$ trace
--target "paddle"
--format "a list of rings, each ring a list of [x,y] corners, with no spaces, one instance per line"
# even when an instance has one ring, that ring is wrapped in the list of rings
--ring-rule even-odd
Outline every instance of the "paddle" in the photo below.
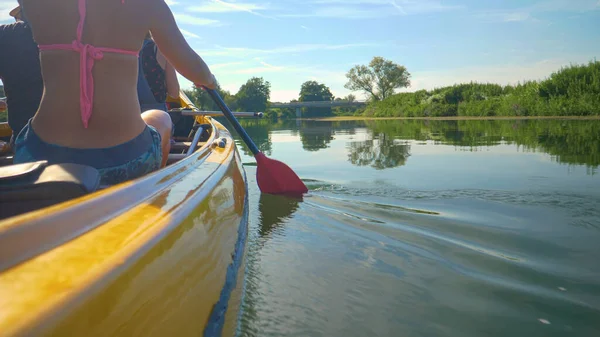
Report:
[[[203,87],[209,94],[221,110],[226,118],[231,123],[253,154],[257,163],[257,182],[261,192],[271,194],[281,194],[296,195],[308,192],[308,189],[293,170],[285,164],[279,161],[266,157],[258,148],[237,120],[220,96],[215,90]]]

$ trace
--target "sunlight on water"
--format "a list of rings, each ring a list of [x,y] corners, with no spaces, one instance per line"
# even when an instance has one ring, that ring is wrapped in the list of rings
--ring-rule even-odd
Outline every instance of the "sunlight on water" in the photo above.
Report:
[[[308,185],[311,193],[299,199],[260,194],[255,181],[256,166],[246,165],[251,196],[249,245],[240,336],[600,336],[600,177],[596,174],[600,161],[600,121],[475,121],[443,122],[421,121],[349,122],[286,122],[277,124],[254,120],[243,123],[263,152],[290,165]],[[240,143],[244,164],[254,160]]]

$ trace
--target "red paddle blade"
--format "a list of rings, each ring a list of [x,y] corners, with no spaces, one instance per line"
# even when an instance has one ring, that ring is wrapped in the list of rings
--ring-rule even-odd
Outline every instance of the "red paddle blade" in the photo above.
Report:
[[[308,189],[294,171],[287,165],[279,161],[266,157],[263,153],[259,152],[255,156],[257,163],[257,182],[261,192],[271,194],[300,194],[307,193]]]

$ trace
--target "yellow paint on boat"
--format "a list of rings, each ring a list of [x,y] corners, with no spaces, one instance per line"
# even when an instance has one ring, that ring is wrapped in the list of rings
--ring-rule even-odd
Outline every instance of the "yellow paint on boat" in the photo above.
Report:
[[[247,226],[247,193],[246,178],[233,138],[223,126],[210,118],[206,118],[213,126],[213,138],[226,138],[225,148],[213,146],[211,140],[189,157],[142,178],[105,189],[78,199],[12,218],[0,222],[0,331],[3,336],[47,335],[52,336],[79,335],[84,336],[199,336],[207,328],[214,306],[219,300],[238,240],[240,226]],[[223,331],[225,336],[234,334],[243,278],[240,273],[232,293]]]

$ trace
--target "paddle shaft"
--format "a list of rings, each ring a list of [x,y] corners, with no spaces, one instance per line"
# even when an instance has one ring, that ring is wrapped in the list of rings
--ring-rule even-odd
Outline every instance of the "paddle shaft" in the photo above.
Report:
[[[199,111],[185,110],[181,110],[181,114],[184,116],[221,116],[224,114],[220,111]],[[232,112],[234,116],[239,117],[255,117],[262,118],[264,113],[260,112]]]
[[[219,107],[223,113],[223,114],[232,125],[253,154],[256,155],[260,152],[258,148],[244,129],[239,123],[233,114],[227,106],[220,96],[215,90],[204,87],[205,90],[207,91],[214,101]]]

